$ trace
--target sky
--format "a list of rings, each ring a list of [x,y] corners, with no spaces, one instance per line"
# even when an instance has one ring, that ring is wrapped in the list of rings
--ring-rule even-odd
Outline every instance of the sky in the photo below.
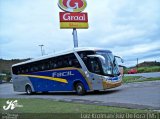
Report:
[[[98,47],[107,49],[112,51],[114,55],[121,56],[125,61],[123,65],[128,66],[133,66],[137,63],[136,59],[138,58],[139,62],[150,61],[160,61],[160,0],[87,0],[87,8],[83,11],[88,13],[89,25],[89,29],[77,29],[78,35],[79,47]],[[55,53],[59,51],[73,48],[73,42],[72,29],[60,29],[59,14],[62,10],[57,6],[58,0],[0,0],[0,58],[7,59],[13,59],[36,58],[41,56],[41,50],[39,45],[44,44],[44,50],[46,55]]]

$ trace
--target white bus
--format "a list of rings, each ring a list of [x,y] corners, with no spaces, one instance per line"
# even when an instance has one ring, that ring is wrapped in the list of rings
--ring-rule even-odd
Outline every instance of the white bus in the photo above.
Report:
[[[118,64],[117,63],[116,58],[112,53],[111,51],[103,49],[97,48],[75,48],[72,50],[54,54],[52,55],[42,56],[41,58],[35,59],[12,65],[12,75],[14,91],[21,92],[26,92],[27,94],[31,94],[35,92],[43,92],[66,91],[76,91],[78,95],[82,95],[86,93],[85,92],[91,91],[104,90],[117,87],[121,85],[122,81],[122,77],[120,73]]]

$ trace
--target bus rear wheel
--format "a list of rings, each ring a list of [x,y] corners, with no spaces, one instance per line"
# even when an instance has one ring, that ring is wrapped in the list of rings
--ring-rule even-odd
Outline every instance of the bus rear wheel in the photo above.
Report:
[[[30,85],[27,85],[26,88],[26,93],[29,95],[33,94],[33,93],[32,89]]]
[[[85,93],[86,92],[84,87],[82,83],[77,83],[75,87],[75,89],[78,95],[84,95]]]

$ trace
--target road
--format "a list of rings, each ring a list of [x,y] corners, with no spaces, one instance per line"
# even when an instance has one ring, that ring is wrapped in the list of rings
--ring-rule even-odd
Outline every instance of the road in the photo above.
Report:
[[[125,74],[125,76],[142,76],[148,78],[155,78],[160,77],[160,72],[154,72],[150,73],[144,73],[130,74]]]
[[[123,107],[129,108],[144,109],[160,110],[160,81],[155,81],[153,82],[146,82],[125,84],[117,88],[108,90],[106,91],[94,93],[92,92],[88,93],[84,96],[78,96],[74,93],[62,93],[58,92],[54,93],[41,94],[41,93],[33,95],[28,95],[25,93],[18,93],[13,91],[13,89],[12,84],[6,84],[8,83],[2,84],[0,84],[0,98],[36,98],[47,99],[51,99],[59,101],[64,101],[71,102],[82,103],[93,104],[110,106]]]

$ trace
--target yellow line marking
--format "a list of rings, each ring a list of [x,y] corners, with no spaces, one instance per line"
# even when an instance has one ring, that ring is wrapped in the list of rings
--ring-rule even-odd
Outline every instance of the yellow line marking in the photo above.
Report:
[[[64,83],[68,83],[68,81],[66,79],[58,78],[51,77],[45,76],[31,75],[22,75],[20,76],[25,76],[34,78],[38,78],[51,80],[60,82]]]

